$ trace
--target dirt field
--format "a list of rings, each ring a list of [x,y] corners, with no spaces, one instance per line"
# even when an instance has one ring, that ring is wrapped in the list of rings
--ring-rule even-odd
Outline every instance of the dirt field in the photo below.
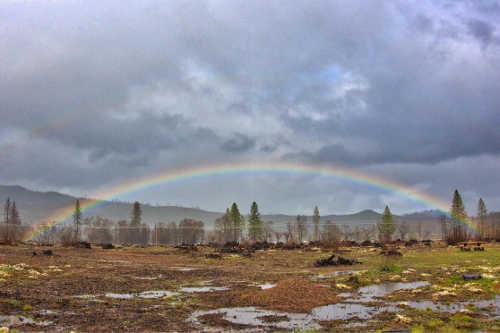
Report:
[[[95,246],[91,250],[56,247],[40,248],[25,246],[0,246],[0,326],[10,327],[12,331],[108,332],[227,331],[246,329],[253,331],[310,331],[363,332],[405,329],[412,332],[443,331],[477,331],[500,332],[500,245],[487,244],[484,252],[462,252],[456,247],[445,247],[435,243],[431,248],[421,245],[400,249],[403,256],[382,256],[379,249],[371,247],[357,247],[343,248],[342,257],[359,259],[363,264],[348,266],[313,267],[315,260],[328,257],[332,252],[315,248],[295,250],[277,250],[257,251],[249,258],[235,254],[223,254],[221,259],[206,259],[205,254],[215,252],[211,247],[198,247],[198,251],[185,251],[169,247],[132,247],[104,250]],[[480,273],[481,280],[463,281],[464,273]],[[52,249],[53,256],[41,255],[43,249]]]

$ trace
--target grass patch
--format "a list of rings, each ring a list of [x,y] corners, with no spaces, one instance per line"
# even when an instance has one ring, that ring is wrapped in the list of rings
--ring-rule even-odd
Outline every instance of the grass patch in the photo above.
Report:
[[[389,273],[399,273],[403,272],[403,268],[400,266],[395,264],[392,264],[388,265],[384,265],[380,268],[380,272]]]
[[[5,302],[15,307],[16,307],[20,308],[22,305],[23,304],[19,301],[14,299],[9,299],[5,300]]]

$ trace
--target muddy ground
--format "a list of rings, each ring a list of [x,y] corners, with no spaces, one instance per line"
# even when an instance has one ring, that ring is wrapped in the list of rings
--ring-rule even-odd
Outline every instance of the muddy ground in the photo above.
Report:
[[[319,248],[257,251],[250,257],[233,254],[223,254],[221,259],[206,259],[205,254],[215,252],[211,247],[199,247],[197,251],[186,251],[169,247],[130,247],[105,250],[99,248],[83,249],[52,247],[53,256],[31,254],[47,249],[29,246],[0,246],[0,327],[5,326],[16,332],[121,332],[210,331],[309,331],[364,332],[404,329],[413,332],[451,332],[474,331],[500,332],[500,244],[487,244],[484,252],[462,252],[456,247],[448,247],[435,243],[432,247],[418,246],[400,249],[403,256],[383,256],[380,249],[369,247],[342,248],[342,257],[359,259],[363,264],[348,266],[314,267],[315,260],[329,256],[333,252]],[[463,281],[463,273],[480,273],[481,280]]]

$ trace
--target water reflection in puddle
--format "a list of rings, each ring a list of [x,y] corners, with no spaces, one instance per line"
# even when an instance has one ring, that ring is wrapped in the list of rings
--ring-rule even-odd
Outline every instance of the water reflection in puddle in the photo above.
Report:
[[[342,293],[337,296],[349,298],[349,302],[353,301],[360,302],[371,302],[376,301],[376,298],[386,296],[395,291],[406,289],[416,289],[420,287],[429,285],[429,282],[425,281],[419,281],[415,282],[401,283],[402,282],[394,283],[388,283],[375,285],[371,285],[363,287],[356,291],[352,293]]]
[[[274,288],[276,285],[277,284],[266,283],[264,284],[259,285],[259,287],[263,290]]]
[[[387,311],[388,312],[394,312],[398,309],[394,306],[389,306],[371,307],[353,303],[339,303],[325,306],[317,307],[312,310],[312,315],[315,320],[322,321],[341,320],[345,320],[350,319],[356,317],[360,319],[368,319],[372,317],[377,314]]]
[[[37,326],[48,326],[53,324],[53,322],[49,321],[36,321],[30,318],[24,316],[14,315],[0,315],[0,326],[17,327],[26,325]]]
[[[165,297],[180,295],[178,293],[164,290],[156,290],[154,291],[147,291],[139,293],[124,294],[118,293],[106,293],[105,296],[106,297],[118,299],[129,299],[138,298],[151,299]]]
[[[192,271],[199,270],[199,268],[189,267],[170,267],[170,269],[179,271],[183,272],[187,272]]]
[[[347,275],[360,274],[365,272],[368,270],[349,270],[347,271],[336,271],[329,273],[320,274],[315,277],[318,279],[325,279]]]
[[[496,296],[493,300],[480,300],[463,302],[459,302],[446,304],[442,303],[438,303],[431,301],[414,301],[398,302],[397,305],[406,305],[413,308],[424,310],[428,308],[435,311],[446,312],[454,313],[470,307],[471,306],[477,308],[487,308],[492,307],[494,312],[497,313],[500,311],[500,296]]]
[[[496,313],[500,307],[500,295],[493,300],[487,300],[459,303],[453,303],[446,305],[430,301],[408,302],[381,302],[376,298],[386,296],[395,291],[405,289],[414,289],[429,285],[427,280],[407,283],[391,283],[362,287],[357,292],[340,294],[348,299],[343,302],[314,308],[310,314],[279,312],[254,307],[224,308],[208,311],[198,311],[193,313],[190,319],[193,322],[200,324],[198,318],[205,315],[221,314],[223,319],[235,324],[252,326],[273,327],[284,329],[320,329],[318,322],[322,321],[343,320],[349,320],[357,318],[366,322],[348,323],[352,325],[365,325],[369,319],[384,312],[397,312],[402,310],[398,307],[405,305],[420,309],[430,308],[434,310],[446,312],[457,312],[472,305],[478,308],[494,307]],[[369,306],[352,302],[376,302]],[[262,319],[270,316],[274,317],[275,321],[269,322]]]
[[[183,287],[179,289],[183,292],[190,293],[201,293],[205,292],[224,291],[229,290],[229,288],[227,287],[221,287],[208,286],[204,287]]]
[[[223,319],[235,324],[251,326],[276,327],[277,328],[290,330],[299,329],[319,329],[321,326],[315,322],[313,317],[309,314],[291,313],[267,310],[254,307],[239,307],[235,308],[224,308],[208,311],[198,311],[194,312],[189,320],[199,325],[198,317],[206,315],[221,314]],[[268,317],[271,316],[278,318],[278,320],[271,323],[261,320],[265,317]],[[282,317],[284,320],[280,321],[278,317]]]

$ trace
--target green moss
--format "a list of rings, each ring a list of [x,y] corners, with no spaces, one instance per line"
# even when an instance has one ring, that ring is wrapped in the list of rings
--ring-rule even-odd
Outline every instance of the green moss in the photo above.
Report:
[[[26,304],[25,306],[24,304],[23,311],[28,312],[32,311],[33,309],[31,305]]]
[[[416,325],[418,326],[414,326],[410,328],[411,333],[424,333],[425,331],[424,327],[421,325]]]
[[[19,301],[14,299],[7,299],[6,302],[11,305],[15,307],[21,307],[22,305],[23,304]]]
[[[399,266],[394,264],[389,264],[391,265],[385,265],[380,268],[381,273],[382,272],[389,273],[401,273],[403,270],[403,268]]]
[[[451,322],[456,328],[463,329],[472,329],[477,327],[477,323],[476,319],[473,318],[466,314],[460,313],[456,313],[450,318]]]

